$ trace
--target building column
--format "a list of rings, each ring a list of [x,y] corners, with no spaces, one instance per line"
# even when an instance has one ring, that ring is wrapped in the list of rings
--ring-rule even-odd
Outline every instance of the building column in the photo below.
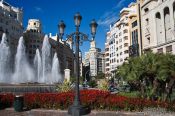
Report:
[[[160,12],[161,16],[161,22],[163,30],[162,28],[162,30],[163,42],[161,43],[165,43],[166,42],[165,29],[165,21],[164,10],[163,8]]]
[[[170,21],[171,27],[171,31],[172,35],[171,33],[172,39],[172,41],[175,37],[174,36],[174,30],[175,26],[174,28],[175,25],[174,18],[173,5],[174,4],[170,4],[169,6],[170,14]]]
[[[64,72],[64,80],[65,78],[67,82],[70,82],[70,69],[65,69]]]

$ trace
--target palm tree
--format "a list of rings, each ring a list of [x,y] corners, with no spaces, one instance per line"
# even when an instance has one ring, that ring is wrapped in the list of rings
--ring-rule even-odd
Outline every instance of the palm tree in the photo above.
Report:
[[[149,95],[150,97],[155,96],[162,95],[164,94],[158,94],[161,93],[166,92],[166,100],[170,94],[175,81],[175,56],[170,54],[158,54],[148,53],[138,57],[136,57],[128,59],[128,62],[126,62],[121,66],[118,68],[117,73],[117,74],[129,83],[136,86],[139,91],[140,89],[143,96],[147,96]],[[147,95],[144,94],[147,93]],[[167,87],[166,85],[167,82]]]

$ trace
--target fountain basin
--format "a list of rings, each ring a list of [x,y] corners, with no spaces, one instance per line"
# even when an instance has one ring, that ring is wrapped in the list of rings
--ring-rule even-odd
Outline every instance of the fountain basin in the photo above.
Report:
[[[0,83],[0,93],[11,93],[18,94],[32,92],[38,92],[42,93],[49,92],[56,92],[56,85],[54,84],[46,84],[34,83],[30,83],[14,84],[10,84]]]

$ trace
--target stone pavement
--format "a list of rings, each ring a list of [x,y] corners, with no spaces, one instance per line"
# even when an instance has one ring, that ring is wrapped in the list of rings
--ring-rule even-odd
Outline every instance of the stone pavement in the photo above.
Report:
[[[27,111],[19,112],[15,112],[13,108],[6,108],[8,109],[0,110],[0,116],[71,116],[67,114],[67,111],[55,110],[49,110],[39,109],[35,109]],[[143,115],[145,114],[141,112],[130,113],[132,112],[122,112],[106,111],[91,111],[91,114],[87,115],[88,116],[145,116],[147,115]]]

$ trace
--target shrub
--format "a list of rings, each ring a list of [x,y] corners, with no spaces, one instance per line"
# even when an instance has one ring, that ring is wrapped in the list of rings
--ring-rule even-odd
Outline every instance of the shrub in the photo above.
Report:
[[[128,97],[115,94],[109,94],[111,93],[107,91],[95,90],[81,90],[80,93],[81,103],[86,106],[87,105],[88,105],[92,108],[91,109],[99,110],[103,109],[104,110],[110,110],[114,111],[118,110],[133,111],[143,111],[144,108],[164,108],[168,110],[175,111],[175,108],[174,101],[171,103],[159,101],[154,101],[142,98],[130,98]],[[69,107],[68,106],[72,105],[74,98],[74,92],[70,91],[69,92],[53,93],[30,93],[24,94],[24,100],[25,106],[29,109],[39,108],[52,109],[66,109]],[[0,95],[0,106],[9,107],[11,107],[14,99],[13,100],[14,96],[11,94],[6,94],[4,95]]]
[[[91,80],[88,82],[89,86],[93,88],[97,86],[97,84],[96,80]]]
[[[61,84],[58,84],[56,88],[57,91],[60,92],[67,92],[72,90],[71,84],[72,83],[67,81],[67,80],[63,80],[65,81]]]
[[[14,98],[13,94],[0,94],[0,109],[5,109],[3,108],[9,107],[13,105]]]
[[[105,79],[101,79],[100,81],[99,79],[98,85],[98,89],[102,90],[106,90],[107,92],[108,88],[108,81]]]

